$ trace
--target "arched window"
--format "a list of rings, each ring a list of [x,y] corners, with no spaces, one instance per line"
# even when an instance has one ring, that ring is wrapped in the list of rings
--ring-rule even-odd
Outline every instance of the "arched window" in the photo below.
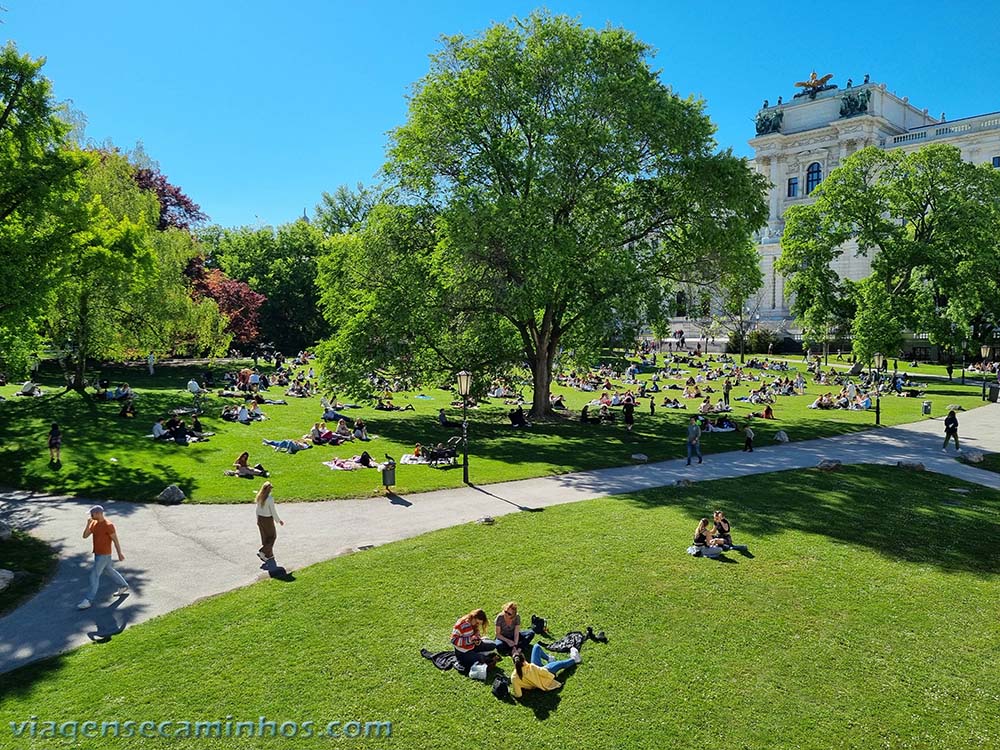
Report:
[[[819,185],[822,180],[822,168],[819,162],[815,162],[810,164],[807,170],[806,193],[808,195]]]

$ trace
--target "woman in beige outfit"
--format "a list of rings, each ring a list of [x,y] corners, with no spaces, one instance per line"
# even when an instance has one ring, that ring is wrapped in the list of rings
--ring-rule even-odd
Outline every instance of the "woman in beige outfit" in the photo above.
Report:
[[[257,523],[261,539],[261,547],[256,554],[264,562],[274,559],[273,546],[277,536],[275,522],[283,526],[284,522],[279,517],[272,494],[272,482],[265,482],[257,493],[255,502],[256,508]]]

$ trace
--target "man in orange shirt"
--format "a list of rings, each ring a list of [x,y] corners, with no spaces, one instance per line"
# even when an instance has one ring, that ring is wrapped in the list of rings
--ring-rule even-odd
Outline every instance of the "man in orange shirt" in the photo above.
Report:
[[[119,561],[125,561],[114,525],[105,519],[103,506],[95,505],[90,510],[90,514],[82,538],[93,537],[94,564],[90,578],[90,589],[87,596],[77,606],[80,610],[89,608],[97,595],[102,573],[107,571],[117,583],[119,587],[116,592],[116,596],[126,596],[129,592],[128,582],[113,567],[111,551],[113,543]]]

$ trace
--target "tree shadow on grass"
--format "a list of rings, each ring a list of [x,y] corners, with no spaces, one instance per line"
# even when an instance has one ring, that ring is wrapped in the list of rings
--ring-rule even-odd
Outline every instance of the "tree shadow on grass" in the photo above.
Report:
[[[833,473],[813,469],[777,472],[750,478],[728,479],[699,483],[696,495],[688,488],[669,487],[630,495],[630,501],[649,508],[669,505],[681,508],[692,518],[692,532],[698,518],[709,516],[714,508],[724,509],[733,525],[736,542],[746,542],[743,533],[762,540],[790,530],[817,535],[872,549],[890,558],[934,566],[946,571],[970,573],[981,576],[1000,573],[1000,552],[995,544],[1000,535],[1000,494],[977,486],[961,497],[948,489],[965,484],[959,480],[931,473],[868,465],[847,467]],[[958,506],[943,501],[958,497]]]
[[[108,576],[103,576],[98,596],[90,609],[80,611],[76,607],[86,592],[94,555],[82,552],[61,558],[56,576],[35,597],[0,619],[0,671],[11,669],[0,677],[0,702],[5,696],[25,693],[36,683],[61,668],[62,656],[56,656],[34,661],[37,654],[61,651],[80,645],[88,638],[94,643],[105,643],[120,633],[148,607],[141,598],[149,578],[143,571],[131,568],[127,561],[115,565],[129,583],[131,593],[125,597],[114,597],[114,584]]]

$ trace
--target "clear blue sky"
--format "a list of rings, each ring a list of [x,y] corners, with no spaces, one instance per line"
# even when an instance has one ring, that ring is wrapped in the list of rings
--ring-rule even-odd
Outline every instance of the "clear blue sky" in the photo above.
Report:
[[[387,131],[405,120],[407,88],[426,72],[441,33],[475,34],[491,23],[530,13],[534,3],[295,0],[174,0],[168,3],[139,0],[1,0],[7,11],[0,32],[25,52],[48,59],[45,69],[59,99],[69,99],[88,117],[88,137],[128,148],[140,140],[171,181],[183,188],[218,224],[229,225],[290,222],[341,183],[370,182],[383,162]],[[624,26],[659,51],[653,63],[676,92],[705,98],[720,144],[748,156],[754,116],[763,99],[789,98],[811,70],[834,73],[834,82],[860,81],[866,72],[918,106],[952,119],[1000,110],[1000,56],[996,52],[1000,15],[999,2],[707,2],[623,2],[549,2],[549,10],[580,17],[587,26]]]

